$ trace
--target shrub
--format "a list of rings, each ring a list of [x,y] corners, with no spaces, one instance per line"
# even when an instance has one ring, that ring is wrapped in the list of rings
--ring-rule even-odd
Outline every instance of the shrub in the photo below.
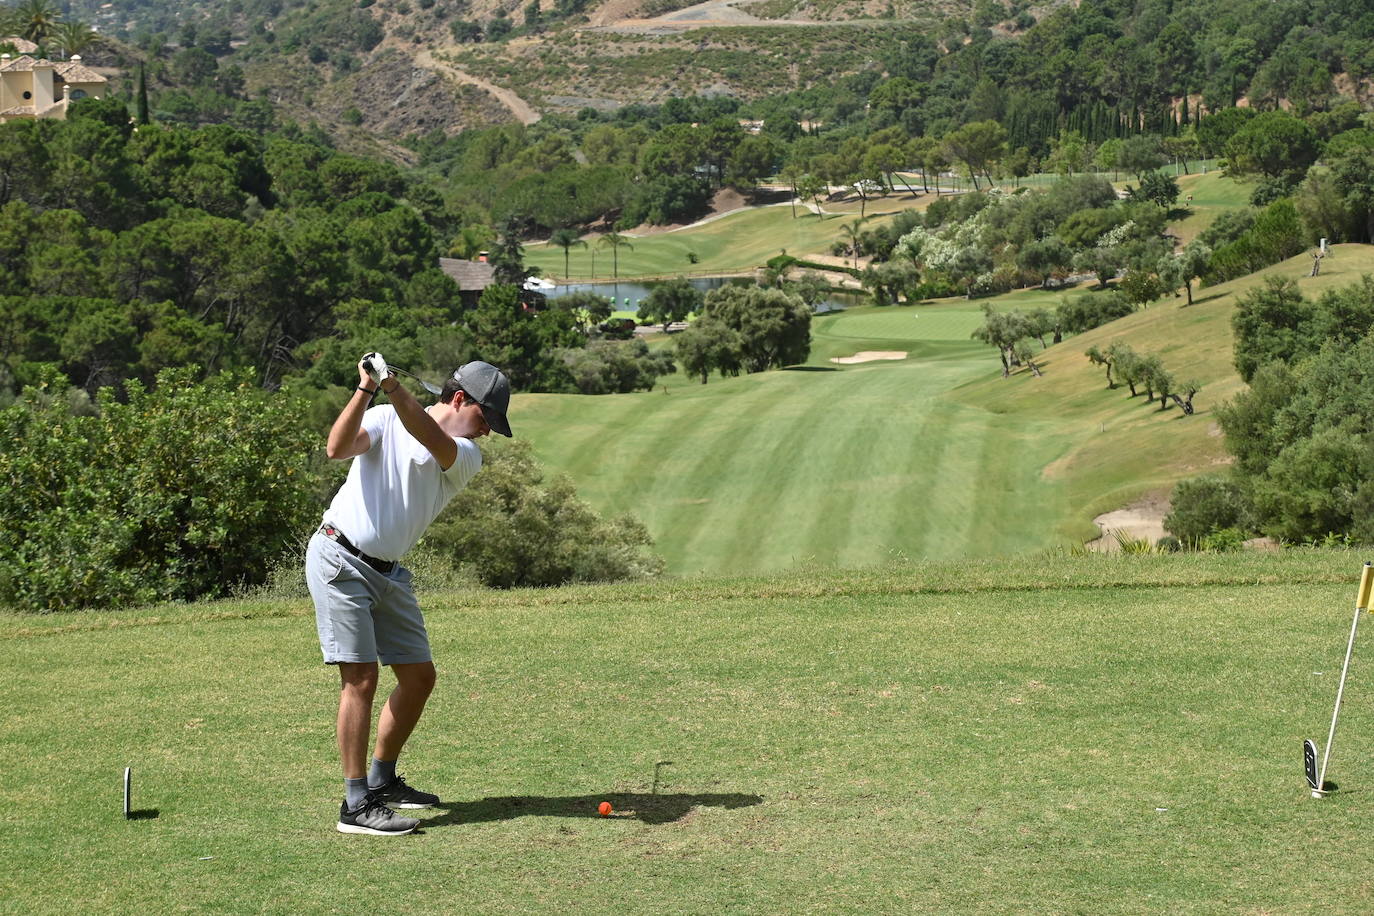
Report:
[[[997,270],[981,273],[974,278],[968,287],[967,293],[969,298],[977,298],[1005,293],[1015,288],[1019,284],[1020,276],[1014,268],[999,268]]]
[[[1061,326],[1067,333],[1080,333],[1130,314],[1134,311],[1134,307],[1124,294],[1116,290],[1088,292],[1064,300],[1057,310]]]
[[[1273,202],[1261,212],[1249,230],[1232,242],[1215,251],[1205,280],[1210,285],[1250,273],[1300,253],[1306,245],[1307,235],[1292,200],[1286,198]]]
[[[566,367],[577,392],[585,394],[627,393],[639,390],[651,390],[660,376],[675,373],[676,367],[671,354],[664,350],[651,351],[643,340],[606,341],[591,341],[585,348],[559,350],[558,354]]]
[[[506,444],[483,444],[483,470],[449,505],[430,528],[424,543],[449,554],[456,562],[471,569],[483,584],[495,587],[551,586],[575,582],[613,581],[658,576],[664,562],[648,550],[653,541],[641,522],[628,515],[606,521],[578,498],[570,480],[563,475],[546,482],[527,442],[517,440]]]
[[[912,291],[911,298],[916,301],[944,298],[960,294],[962,290],[955,284],[945,279],[934,278],[925,280]]]
[[[1202,538],[1200,545],[1203,550],[1218,552],[1232,552],[1241,549],[1246,536],[1238,529],[1233,527],[1227,527],[1216,531]]]
[[[1165,529],[1184,542],[1200,542],[1216,531],[1227,528],[1252,529],[1254,513],[1248,493],[1238,482],[1228,477],[1209,475],[1182,481],[1176,486],[1171,499],[1171,510],[1164,520]]]
[[[264,582],[278,557],[299,540],[319,511],[323,478],[314,436],[303,421],[303,402],[256,388],[249,374],[223,374],[198,384],[194,368],[162,371],[152,391],[130,380],[127,404],[117,401],[111,388],[99,391],[97,416],[76,416],[55,373],[0,412],[0,434],[10,446],[0,455],[0,477],[7,496],[0,505],[0,602],[31,610],[60,610],[222,595],[241,585]]]

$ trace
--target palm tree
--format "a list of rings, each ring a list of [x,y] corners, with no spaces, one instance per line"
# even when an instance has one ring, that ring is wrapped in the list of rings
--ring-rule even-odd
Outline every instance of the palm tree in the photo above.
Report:
[[[61,18],[60,9],[49,0],[22,0],[14,9],[20,36],[28,40],[41,43],[54,31]]]
[[[53,37],[55,42],[62,50],[65,57],[69,58],[82,52],[98,39],[98,34],[86,23],[74,20],[59,23],[53,31]]]
[[[570,228],[560,228],[551,233],[550,242],[562,248],[565,256],[565,267],[564,278],[570,278],[569,265],[569,258],[570,248],[574,246],[587,246],[586,240],[581,239],[576,231]]]
[[[618,280],[618,249],[621,247],[626,247],[633,251],[633,246],[629,241],[627,237],[614,232],[609,232],[602,236],[599,243],[605,247],[610,247],[613,252],[613,277]]]
[[[482,250],[490,248],[495,239],[492,231],[488,226],[477,224],[470,224],[463,227],[449,246],[448,256],[465,260],[475,260]]]
[[[854,258],[856,264],[860,248],[860,240],[862,233],[860,229],[862,219],[856,219],[851,223],[847,223],[840,228],[847,241],[846,250]]]

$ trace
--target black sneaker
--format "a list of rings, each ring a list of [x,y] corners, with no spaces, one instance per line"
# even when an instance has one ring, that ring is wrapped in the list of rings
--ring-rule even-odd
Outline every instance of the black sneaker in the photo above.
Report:
[[[398,774],[391,781],[380,787],[369,787],[370,794],[385,804],[404,809],[418,809],[429,808],[439,804],[441,799],[436,795],[420,791],[406,784],[404,778]]]
[[[409,834],[417,828],[420,822],[416,819],[398,816],[373,794],[369,793],[362,804],[352,810],[348,809],[346,800],[342,805],[337,830],[342,833],[382,835],[400,835]]]

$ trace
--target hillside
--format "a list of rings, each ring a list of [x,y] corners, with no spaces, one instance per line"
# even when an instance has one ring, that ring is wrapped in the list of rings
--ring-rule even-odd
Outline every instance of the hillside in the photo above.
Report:
[[[1228,463],[1219,430],[1209,416],[1212,409],[1244,388],[1233,366],[1230,318],[1237,298],[1272,276],[1293,277],[1306,297],[1349,284],[1374,271],[1374,245],[1339,245],[1325,262],[1320,277],[1310,278],[1311,259],[1305,253],[1241,279],[1195,292],[1195,306],[1180,307],[1181,299],[1165,300],[1125,318],[1066,340],[1043,353],[1044,377],[1035,378],[1023,370],[1006,379],[988,377],[952,393],[956,401],[1007,416],[1032,417],[1058,425],[1068,447],[1063,455],[1044,468],[1045,483],[1063,482],[1070,516],[1059,523],[1059,530],[1084,538],[1097,534],[1087,522],[1092,516],[1141,500],[1161,504],[1176,481]],[[1082,354],[1091,346],[1102,348],[1120,339],[1138,352],[1158,354],[1178,378],[1194,378],[1202,383],[1194,415],[1186,418],[1177,407],[1165,412],[1145,402],[1145,395],[1130,399],[1124,386],[1108,391],[1102,367],[1092,365]]]
[[[660,103],[673,96],[729,95],[748,101],[829,84],[869,68],[875,53],[892,52],[929,29],[929,24],[804,25],[784,27],[761,22],[754,26],[700,24],[691,29],[655,31],[652,23],[595,30],[572,30],[506,44],[464,46],[438,50],[435,56],[466,72],[497,82],[543,110],[573,112],[587,107],[612,110],[633,102]]]
[[[740,102],[752,119],[778,114],[831,128],[870,121],[869,130],[899,123],[911,135],[944,134],[963,123],[990,117],[1007,123],[1014,144],[1045,156],[1049,139],[1067,126],[1096,143],[1127,122],[1161,133],[1186,104],[1215,111],[1243,100],[1259,108],[1283,104],[1303,112],[1326,111],[1345,98],[1369,101],[1374,75],[1358,48],[1364,36],[1336,0],[1289,11],[1255,0],[1197,0],[1169,8],[962,0],[710,0],[695,4],[678,0],[472,0],[271,0],[122,5],[76,0],[70,10],[105,34],[134,43],[156,71],[185,69],[184,52],[201,50],[235,72],[225,83],[242,99],[269,99],[284,119],[319,124],[350,147],[376,146],[403,157],[396,140],[437,130],[445,133],[538,115],[609,112],[677,97],[724,97]],[[1228,51],[1238,35],[1249,51]],[[183,72],[172,83],[190,89]]]

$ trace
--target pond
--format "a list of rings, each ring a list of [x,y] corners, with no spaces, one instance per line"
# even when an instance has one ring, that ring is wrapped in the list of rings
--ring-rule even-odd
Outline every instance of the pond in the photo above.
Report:
[[[579,292],[589,292],[609,298],[617,312],[634,313],[653,288],[665,281],[620,281],[612,283],[592,283],[559,285],[543,292],[551,299]],[[833,293],[817,308],[817,312],[827,312],[862,304],[869,298],[859,293],[851,294]],[[704,293],[731,283],[752,284],[752,279],[745,277],[697,277],[687,280],[691,285]]]

